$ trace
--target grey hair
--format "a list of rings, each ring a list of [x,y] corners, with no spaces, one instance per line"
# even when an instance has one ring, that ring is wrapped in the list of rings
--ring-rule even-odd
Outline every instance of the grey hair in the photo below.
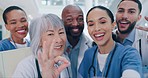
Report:
[[[46,15],[42,15],[42,16],[31,21],[30,26],[29,35],[30,33],[31,44],[31,48],[34,55],[37,56],[37,53],[39,49],[41,49],[40,45],[41,39],[42,34],[48,30],[50,28],[48,27],[55,28],[60,28],[58,27],[62,28],[60,27],[64,28],[64,25],[62,21],[57,15],[53,14],[44,14]]]

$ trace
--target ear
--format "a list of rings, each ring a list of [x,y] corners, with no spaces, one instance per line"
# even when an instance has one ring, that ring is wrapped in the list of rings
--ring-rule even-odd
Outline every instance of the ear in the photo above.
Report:
[[[112,29],[113,31],[116,25],[116,22],[113,22],[112,25]]]
[[[142,15],[139,15],[138,17],[138,21],[141,19]]]
[[[10,30],[10,26],[7,24],[5,24],[6,29],[9,31]]]

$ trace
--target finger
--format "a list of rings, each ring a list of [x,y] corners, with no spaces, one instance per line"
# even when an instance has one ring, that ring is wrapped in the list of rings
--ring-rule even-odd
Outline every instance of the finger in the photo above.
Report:
[[[54,49],[55,39],[54,39],[51,44],[50,47],[49,52],[49,56],[48,54],[49,59],[53,59],[54,57]]]
[[[70,62],[65,58],[61,56],[59,56],[54,59],[56,63],[60,61],[62,62],[62,64],[56,69],[60,72],[70,65]]]
[[[38,51],[38,61],[40,65],[43,65],[42,53],[43,52]]]
[[[49,54],[48,50],[48,46],[46,42],[46,41],[43,42],[42,53],[42,58],[44,62],[48,60],[48,52]]]
[[[136,26],[137,29],[145,31],[148,31],[148,27]]]

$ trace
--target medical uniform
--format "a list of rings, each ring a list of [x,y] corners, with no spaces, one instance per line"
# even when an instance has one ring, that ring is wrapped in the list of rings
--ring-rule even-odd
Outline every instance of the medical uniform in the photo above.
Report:
[[[95,51],[97,47],[98,46],[95,46],[91,48],[86,51],[83,59],[81,65],[80,63],[80,67],[78,71],[80,76],[82,76],[82,78],[90,78],[94,77],[101,78],[107,76],[107,78],[121,78],[122,76],[123,71],[127,69],[131,69],[137,71],[141,76],[142,77],[143,77],[142,72],[142,65],[140,56],[137,50],[129,46],[124,46],[118,43],[116,43],[115,47],[109,54],[107,58],[106,63],[104,67],[102,72],[100,71],[99,64],[97,59],[97,55],[98,49],[97,52]],[[95,52],[95,57],[94,55]]]
[[[143,71],[143,72],[145,76],[145,78],[148,78],[148,60],[147,62],[148,56],[148,36],[146,31],[139,30],[137,29],[133,29],[129,35],[125,38],[123,42],[120,42],[120,43],[126,46],[127,45],[129,45],[137,49],[140,54],[142,59]],[[115,30],[114,32],[113,30],[114,37],[113,37],[115,41],[119,42],[118,40],[117,37],[118,33],[117,35],[117,30]]]
[[[3,39],[5,40],[1,40],[0,43],[0,52],[3,51],[15,49],[17,48],[11,43],[9,39]],[[27,45],[28,48],[30,45],[30,44],[26,39]]]

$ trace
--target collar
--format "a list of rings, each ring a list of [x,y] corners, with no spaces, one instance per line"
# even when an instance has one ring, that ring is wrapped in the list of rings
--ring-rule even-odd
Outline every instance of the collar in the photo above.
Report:
[[[79,48],[82,40],[82,36],[81,34],[80,39],[77,44],[73,49],[75,49]],[[66,43],[66,47],[68,47],[72,48],[72,46],[68,41],[67,39]]]
[[[135,40],[136,29],[134,28],[130,33],[124,40],[123,43],[127,40],[128,40],[133,43]]]

